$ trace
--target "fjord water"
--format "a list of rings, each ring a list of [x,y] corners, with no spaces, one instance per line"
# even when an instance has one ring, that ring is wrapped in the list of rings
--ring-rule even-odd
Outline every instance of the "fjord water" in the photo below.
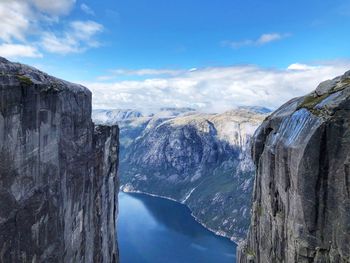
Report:
[[[236,246],[234,243],[225,238],[217,236],[195,221],[191,215],[190,211],[186,206],[173,201],[142,194],[133,194],[120,192],[119,199],[118,238],[121,263],[227,263],[232,263],[236,262],[235,258]]]

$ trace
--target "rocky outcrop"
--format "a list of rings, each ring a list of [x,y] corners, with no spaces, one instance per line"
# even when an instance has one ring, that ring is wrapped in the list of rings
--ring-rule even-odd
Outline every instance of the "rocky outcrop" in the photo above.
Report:
[[[249,154],[250,150],[249,144],[251,135],[266,116],[260,113],[260,109],[241,108],[221,114],[202,114],[189,109],[169,109],[164,109],[150,117],[141,117],[121,120],[119,124],[121,128],[121,152],[120,173],[122,189],[126,191],[139,191],[173,199],[187,205],[197,220],[216,233],[239,241],[245,236],[249,226],[250,216],[251,195],[253,186],[254,167]]]
[[[350,128],[350,72],[346,72],[343,76],[321,83],[317,89],[309,95],[291,100],[271,115],[255,133],[252,154],[257,170],[254,193],[253,215],[247,241],[241,245],[238,254],[238,262],[242,263],[249,262],[264,263],[269,262],[317,262],[321,263],[332,262],[341,263],[350,262]]]
[[[66,82],[47,75],[33,68],[16,63],[11,63],[1,57],[0,62],[0,211],[0,262],[118,262],[115,233],[115,219],[117,212],[116,206],[118,150],[118,127],[94,127],[91,118],[91,92],[84,87]]]

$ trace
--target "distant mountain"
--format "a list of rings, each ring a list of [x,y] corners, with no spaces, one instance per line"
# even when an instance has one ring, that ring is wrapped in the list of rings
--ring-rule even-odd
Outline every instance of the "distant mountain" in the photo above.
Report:
[[[92,111],[92,117],[97,124],[108,124],[120,122],[127,120],[143,117],[152,117],[154,116],[158,118],[174,117],[182,114],[195,112],[195,109],[189,108],[176,108],[171,107],[167,108],[161,108],[156,110],[145,112],[137,110],[129,109],[109,109],[111,110],[103,109],[96,109]]]
[[[199,113],[192,110],[165,109],[151,116],[145,116],[126,119],[119,121],[121,146],[120,159],[120,170],[121,186],[124,191],[138,191],[170,198],[186,204],[192,211],[194,217],[208,228],[219,234],[229,237],[236,241],[240,241],[245,237],[250,221],[250,203],[254,177],[254,167],[250,157],[250,139],[257,127],[267,115],[260,112],[256,109],[242,107],[220,114],[209,114]]]
[[[238,108],[243,109],[244,109],[258,113],[266,114],[271,113],[271,109],[265,107],[257,106],[241,106]]]
[[[155,114],[155,115],[160,116],[160,115],[165,116],[172,116],[174,117],[183,114],[190,113],[195,113],[196,110],[192,108],[176,108],[171,107],[167,108],[161,108],[160,111]]]
[[[139,111],[132,110],[128,109],[123,110],[121,109],[117,109],[109,110],[100,109],[96,110],[92,110],[92,117],[95,122],[95,123],[102,124],[116,123],[124,120],[134,118],[141,117],[143,116],[141,112]]]

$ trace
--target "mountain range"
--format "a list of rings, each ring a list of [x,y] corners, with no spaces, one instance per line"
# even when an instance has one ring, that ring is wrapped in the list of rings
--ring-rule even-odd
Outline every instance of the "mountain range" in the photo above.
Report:
[[[155,113],[146,114],[136,110],[93,110],[93,118],[96,123],[107,124],[118,124],[120,128],[120,171],[121,190],[128,192],[141,192],[172,199],[185,204],[190,208],[194,217],[207,228],[220,235],[228,237],[237,242],[243,239],[249,227],[251,199],[254,177],[254,167],[250,157],[250,140],[255,130],[267,115],[269,109],[258,107],[241,107],[219,114],[201,113],[189,108],[164,108]]]

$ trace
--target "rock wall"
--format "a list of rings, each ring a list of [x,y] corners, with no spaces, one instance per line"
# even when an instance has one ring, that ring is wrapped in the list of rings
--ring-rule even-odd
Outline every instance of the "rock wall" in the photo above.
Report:
[[[104,126],[100,125],[95,127],[94,138],[94,144],[96,151],[94,160],[95,168],[93,181],[96,191],[95,200],[91,199],[95,202],[95,214],[93,218],[97,227],[100,231],[95,236],[95,251],[98,256],[94,256],[93,262],[118,262],[118,249],[116,245],[116,231],[115,229],[116,219],[118,212],[118,197],[119,185],[117,173],[119,142],[119,131],[118,126]]]
[[[0,57],[0,236],[0,262],[118,262],[115,233],[115,219],[117,212],[116,206],[118,150],[118,127],[94,127],[91,118],[91,92],[84,87],[66,82],[47,75],[33,68],[16,63],[11,63]]]
[[[247,241],[240,245],[238,252],[238,262],[242,263],[249,262],[263,263],[274,262],[325,262],[350,262],[350,81],[350,71],[340,77],[321,83],[314,92],[304,97],[293,99],[284,105],[269,117],[255,133],[252,154],[257,170],[254,193],[253,215]]]

